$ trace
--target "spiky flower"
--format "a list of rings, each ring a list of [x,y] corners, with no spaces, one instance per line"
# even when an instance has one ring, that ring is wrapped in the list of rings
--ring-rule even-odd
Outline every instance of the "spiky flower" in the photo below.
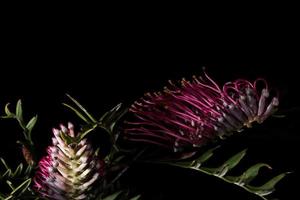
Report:
[[[77,142],[71,140],[76,138],[73,125],[69,122],[67,128],[61,124],[59,129],[53,129],[54,136],[52,139],[52,146],[49,146],[47,150],[48,155],[41,159],[39,163],[39,168],[34,178],[34,187],[45,198],[58,200],[67,199],[89,199],[89,191],[91,190],[94,183],[102,177],[103,163],[95,155],[90,144],[84,139]]]
[[[165,87],[164,91],[151,94],[147,93],[144,97],[135,102],[131,107],[130,112],[134,114],[132,119],[126,122],[125,134],[128,140],[146,142],[174,149],[176,151],[185,146],[200,146],[217,137],[223,138],[227,135],[231,135],[233,132],[242,130],[243,127],[250,127],[253,122],[261,123],[273,113],[278,105],[279,101],[277,96],[270,96],[270,92],[267,83],[264,79],[257,79],[252,83],[246,80],[242,79],[226,83],[221,89],[204,71],[204,77],[194,77],[192,81],[187,81],[183,78],[180,84],[175,84],[169,81],[169,86]]]

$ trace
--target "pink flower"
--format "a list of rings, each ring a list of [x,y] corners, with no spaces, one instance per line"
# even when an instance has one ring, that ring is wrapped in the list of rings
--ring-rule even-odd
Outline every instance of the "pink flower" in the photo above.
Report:
[[[240,131],[244,127],[250,127],[253,122],[261,123],[274,113],[279,103],[278,97],[274,96],[270,96],[270,90],[265,79],[257,79],[252,83],[246,80],[242,79],[226,83],[221,89],[204,71],[204,76],[198,78],[194,76],[192,81],[188,81],[184,79],[179,84],[175,84],[169,81],[169,86],[165,88],[163,92],[157,92],[152,94],[148,93],[137,101],[131,106],[130,111],[133,115],[133,119],[126,122],[125,134],[128,140],[150,143],[173,149],[177,151],[186,146],[191,146],[198,147],[217,137],[223,138],[231,134],[236,131]],[[262,89],[259,89],[259,85],[262,85]]]
[[[68,127],[61,125],[59,129],[53,129],[54,136],[52,139],[52,146],[47,147],[47,156],[43,157],[39,163],[37,172],[34,178],[34,188],[45,198],[58,200],[65,199],[89,199],[88,192],[92,189],[92,185],[103,176],[103,168],[104,162],[99,160],[94,154],[90,144],[84,139],[78,142],[69,143],[63,138],[68,137],[74,139],[76,138],[72,124],[68,122]]]

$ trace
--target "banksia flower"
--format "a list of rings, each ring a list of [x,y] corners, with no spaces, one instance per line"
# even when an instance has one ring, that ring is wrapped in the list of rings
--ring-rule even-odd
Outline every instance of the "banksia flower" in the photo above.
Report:
[[[103,176],[103,162],[96,158],[90,144],[84,139],[76,143],[76,135],[75,135],[73,126],[70,122],[67,128],[61,124],[60,129],[53,129],[54,136],[52,139],[52,146],[48,147],[47,151],[48,155],[43,158],[39,163],[39,168],[34,178],[35,189],[45,198],[58,200],[67,199],[89,199],[89,193],[92,188],[93,184]],[[67,142],[67,137],[69,140],[74,139],[73,143]]]
[[[217,137],[223,138],[231,134],[236,131],[240,131],[244,127],[250,127],[253,122],[261,123],[275,111],[279,103],[278,96],[270,96],[270,90],[267,83],[264,79],[257,79],[252,83],[244,79],[240,79],[233,82],[225,83],[222,88],[204,72],[204,77],[193,77],[193,81],[188,81],[184,79],[179,84],[175,84],[169,81],[169,86],[165,87],[164,91],[151,94],[147,93],[130,107],[130,112],[134,114],[131,120],[126,122],[125,135],[128,140],[145,142],[171,148],[177,151],[186,146],[200,146]],[[261,84],[263,89],[259,89]]]

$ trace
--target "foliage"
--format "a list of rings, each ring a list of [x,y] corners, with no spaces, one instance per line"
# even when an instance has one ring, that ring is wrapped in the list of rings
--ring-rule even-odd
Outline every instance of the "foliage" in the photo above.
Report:
[[[133,148],[130,152],[120,148],[118,141],[120,134],[120,130],[118,124],[127,112],[128,109],[121,104],[117,105],[97,119],[91,114],[75,99],[69,95],[67,95],[73,105],[66,103],[62,104],[72,111],[84,122],[79,133],[76,137],[71,137],[66,134],[61,135],[66,144],[71,145],[74,143],[78,143],[87,137],[89,133],[97,129],[102,129],[109,136],[111,144],[111,149],[104,159],[106,168],[105,167],[104,179],[99,184],[93,192],[95,200],[137,200],[142,197],[139,195],[135,195],[128,191],[124,190],[118,186],[119,181],[123,175],[134,162],[138,161],[140,156],[144,153],[144,149],[141,150]],[[5,107],[5,115],[1,118],[10,119],[15,119],[18,123],[22,130],[23,136],[17,142],[22,145],[22,150],[26,163],[19,163],[15,169],[10,168],[3,158],[1,158],[0,179],[1,184],[5,184],[7,189],[1,187],[0,196],[0,200],[17,199],[39,199],[41,198],[32,187],[34,173],[37,167],[37,159],[35,156],[35,145],[32,134],[38,118],[36,114],[27,122],[23,115],[22,103],[20,99],[16,105],[14,112],[10,110],[8,103]],[[239,152],[228,159],[217,167],[210,167],[206,166],[206,162],[213,157],[218,147],[210,149],[196,157],[181,160],[171,161],[158,161],[161,163],[197,171],[212,176],[216,177],[228,183],[236,185],[241,188],[266,200],[269,194],[275,192],[275,185],[289,173],[281,173],[260,186],[256,186],[251,184],[253,180],[257,177],[261,168],[266,168],[271,169],[270,165],[263,163],[258,163],[251,166],[238,176],[234,176],[230,175],[231,170],[237,167],[240,162],[246,155],[246,150]]]
[[[248,192],[252,193],[260,197],[265,200],[267,200],[267,196],[275,191],[275,185],[288,174],[288,172],[279,174],[260,186],[251,185],[251,183],[258,175],[260,169],[264,167],[270,169],[272,169],[268,164],[264,163],[258,163],[251,166],[243,172],[238,176],[233,176],[229,175],[231,170],[235,169],[246,154],[246,149],[234,155],[220,165],[216,167],[211,167],[203,166],[210,158],[214,156],[214,151],[220,146],[217,146],[208,150],[202,154],[195,158],[187,161],[183,160],[175,162],[160,162],[167,164],[183,168],[191,169],[211,176],[214,176],[228,183],[234,184],[242,188]]]

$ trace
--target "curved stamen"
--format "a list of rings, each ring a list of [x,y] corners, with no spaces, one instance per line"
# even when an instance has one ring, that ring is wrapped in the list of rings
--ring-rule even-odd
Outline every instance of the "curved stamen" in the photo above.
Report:
[[[275,112],[279,103],[278,98],[270,95],[267,82],[261,78],[255,80],[253,84],[249,81],[244,79],[238,79],[234,81],[225,83],[221,90],[217,83],[204,72],[204,77],[197,78],[193,75],[193,81],[189,81],[182,79],[180,85],[176,85],[170,81],[170,86],[165,88],[163,92],[159,92],[147,95],[134,103],[130,108],[130,112],[135,114],[132,122],[126,122],[126,136],[132,141],[146,141],[149,143],[158,143],[161,145],[177,151],[187,145],[194,146],[201,146],[217,137],[223,138],[230,135],[234,132],[240,132],[244,126],[251,127],[251,124],[256,121],[260,123]],[[261,93],[257,92],[260,82],[264,83]],[[270,96],[272,96],[272,102],[270,103]]]

